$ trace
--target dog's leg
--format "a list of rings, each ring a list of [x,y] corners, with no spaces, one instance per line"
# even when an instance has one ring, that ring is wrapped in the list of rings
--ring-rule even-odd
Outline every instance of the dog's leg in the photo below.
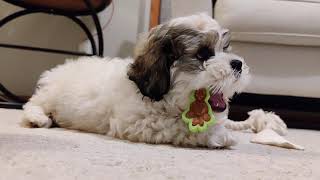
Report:
[[[132,141],[145,142],[155,144],[164,144],[171,143],[177,146],[193,147],[202,146],[213,148],[224,148],[232,146],[236,144],[235,138],[231,134],[222,124],[218,124],[210,128],[207,132],[201,133],[191,133],[188,129],[184,122],[181,120],[170,119],[166,119],[166,121],[158,121],[158,123],[154,123],[151,125],[144,125],[144,128],[139,129],[135,128],[138,126],[131,126],[125,131],[126,137],[118,136],[117,137],[123,138]],[[111,133],[114,132],[110,130],[109,135],[116,137],[116,133]],[[164,124],[163,122],[171,122],[175,122],[173,123]]]
[[[35,128],[35,127],[40,128],[50,128],[52,124],[52,120],[48,117],[41,106],[31,103],[33,102],[29,102],[25,105],[24,106],[24,112],[22,121],[22,125],[26,127],[30,127]]]
[[[231,133],[230,131],[225,128],[223,124],[217,124],[210,128],[208,136],[208,146],[212,148],[223,148],[233,146],[237,144],[237,142],[235,138]]]

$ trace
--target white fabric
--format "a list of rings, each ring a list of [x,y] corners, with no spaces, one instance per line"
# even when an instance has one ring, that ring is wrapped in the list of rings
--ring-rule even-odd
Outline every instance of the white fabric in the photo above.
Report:
[[[233,33],[232,40],[237,41],[256,42],[295,45],[316,46],[320,46],[320,25],[319,21],[320,15],[320,1],[296,1],[274,0],[226,0],[218,0],[216,4],[215,13],[215,17],[222,26],[232,29]]]
[[[277,115],[275,114],[276,113],[263,111],[262,109],[258,109],[248,112],[249,118],[243,121],[237,122],[231,120],[227,120],[225,123],[226,128],[239,131],[244,130],[251,129],[254,133],[258,133],[266,129],[270,129],[274,131],[280,135],[283,136],[287,134],[287,127],[283,120]]]
[[[251,142],[261,144],[270,145],[285,148],[291,149],[304,150],[304,147],[301,146],[293,143],[287,140],[283,137],[281,136],[271,129],[264,129],[264,130],[260,132],[255,136],[251,139]]]
[[[293,179],[320,179],[320,150],[319,131],[289,129],[287,138],[306,147],[306,151],[295,151],[250,143],[252,133],[234,132],[239,139],[239,143],[231,150],[212,150],[204,148],[183,148],[166,145],[153,145],[141,143],[133,143],[110,138],[105,136],[56,128],[50,129],[31,129],[18,127],[21,120],[22,111],[0,109],[0,180],[74,180],[119,179],[141,180],[160,179],[200,179],[204,180],[221,179],[253,180],[260,179]]]
[[[247,120],[238,122],[236,122],[228,119],[225,123],[225,127],[229,129],[239,131],[251,129],[254,133],[258,133],[251,139],[251,142],[261,144],[276,146],[284,148],[302,150],[304,150],[304,148],[289,141],[282,137],[286,135],[288,130],[286,125],[282,119],[279,116],[272,112],[266,112],[260,109],[253,110],[249,112],[248,111],[249,117]]]
[[[320,48],[301,46],[287,46],[272,44],[266,44],[238,42],[232,42],[232,47],[234,52],[244,57],[249,67],[252,74],[252,79],[245,91],[251,93],[285,95],[305,97],[311,97],[320,98],[320,73],[319,69],[320,65]]]
[[[222,0],[218,0],[215,7],[215,17],[219,23],[231,30],[232,34],[232,47],[234,52],[244,57],[249,67],[253,77],[251,82],[246,91],[250,93],[279,95],[283,95],[320,98],[320,80],[319,65],[320,67],[320,25],[319,21],[320,17],[320,0]]]

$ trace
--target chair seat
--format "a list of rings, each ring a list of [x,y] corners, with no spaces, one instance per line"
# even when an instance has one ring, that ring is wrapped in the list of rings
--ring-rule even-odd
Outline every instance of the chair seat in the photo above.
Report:
[[[87,15],[91,13],[91,12],[86,5],[84,1],[85,0],[3,0],[5,1],[12,4],[28,9],[42,10],[47,11],[54,11],[66,13],[71,13],[77,15]],[[110,4],[111,0],[89,0],[94,8],[96,12],[102,11],[105,8]]]

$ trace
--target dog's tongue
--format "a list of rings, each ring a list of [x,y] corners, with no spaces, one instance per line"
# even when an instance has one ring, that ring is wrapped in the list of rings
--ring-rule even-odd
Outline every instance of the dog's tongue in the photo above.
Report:
[[[222,93],[215,93],[217,94],[212,94],[209,100],[209,102],[213,111],[218,112],[223,112],[226,108],[226,104],[224,100],[223,95]]]

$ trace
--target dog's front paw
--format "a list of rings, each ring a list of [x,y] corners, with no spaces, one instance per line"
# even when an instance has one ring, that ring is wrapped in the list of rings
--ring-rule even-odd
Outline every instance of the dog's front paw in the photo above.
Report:
[[[49,128],[52,124],[52,120],[47,117],[46,117],[42,119],[23,119],[23,122],[22,120],[21,124],[23,127],[34,128]]]
[[[26,115],[26,113],[23,117],[21,124],[21,126],[31,128],[50,128],[52,124],[52,120],[48,117],[42,114],[38,114]]]
[[[225,148],[236,145],[237,143],[236,138],[222,125],[216,125],[210,130],[211,132],[208,139],[208,147],[213,148]]]

